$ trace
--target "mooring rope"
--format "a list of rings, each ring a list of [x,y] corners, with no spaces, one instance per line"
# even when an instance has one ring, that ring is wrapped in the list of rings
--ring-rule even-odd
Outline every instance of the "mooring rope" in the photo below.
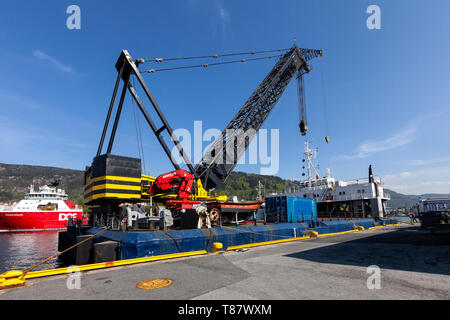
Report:
[[[176,239],[170,235],[166,230],[165,233],[172,241],[173,241],[179,252],[181,252],[181,248],[179,243],[178,243],[177,239]]]
[[[101,233],[111,228],[109,227],[105,227],[107,228],[103,229],[87,238],[72,246],[66,249],[61,252],[50,257],[49,257],[42,261],[23,270],[23,275],[18,279],[22,279],[28,272],[42,264],[49,261],[54,258],[78,246],[92,239]]]
[[[349,221],[353,224],[354,229],[357,229],[359,227],[353,222],[354,221],[350,219]]]

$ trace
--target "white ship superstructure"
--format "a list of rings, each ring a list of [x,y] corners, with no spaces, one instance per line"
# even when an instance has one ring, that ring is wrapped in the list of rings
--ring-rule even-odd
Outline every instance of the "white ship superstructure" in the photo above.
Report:
[[[384,192],[382,180],[373,176],[371,166],[369,166],[369,174],[368,178],[363,178],[350,181],[345,181],[335,180],[330,174],[329,168],[325,177],[320,178],[316,165],[312,162],[311,158],[316,157],[317,150],[310,150],[308,142],[305,142],[305,152],[304,150],[307,174],[307,179],[294,183],[298,186],[289,190],[288,195],[309,198],[315,198],[317,201],[319,215],[334,217],[336,214],[349,212],[348,213],[366,217],[372,216],[383,217],[386,212],[386,202],[390,199],[390,195]],[[312,172],[315,173],[314,177]]]
[[[68,200],[68,196],[64,190],[53,187],[47,186],[47,185],[39,187],[39,191],[35,191],[34,186],[30,185],[30,191],[25,196],[22,200],[9,206],[4,206],[2,211],[26,212],[35,211],[52,211],[56,210],[63,211],[80,211],[81,208],[69,207],[66,202]]]
[[[30,190],[23,199],[16,203],[9,205],[3,205],[0,209],[0,232],[29,231],[58,230],[67,228],[70,219],[86,226],[88,217],[84,215],[81,206],[76,206],[74,202],[68,201],[68,196],[64,190],[56,188],[56,182],[50,186],[41,186],[38,191],[35,191],[33,185],[30,186]]]

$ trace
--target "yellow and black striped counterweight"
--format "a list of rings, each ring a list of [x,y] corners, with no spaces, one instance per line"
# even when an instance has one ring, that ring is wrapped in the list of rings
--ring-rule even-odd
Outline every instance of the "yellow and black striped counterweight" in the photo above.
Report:
[[[92,165],[85,170],[84,199],[85,204],[90,205],[113,203],[121,203],[125,202],[132,203],[148,201],[150,197],[148,191],[155,178],[141,175],[141,163],[140,159],[120,156],[109,154],[105,154],[94,158]]]

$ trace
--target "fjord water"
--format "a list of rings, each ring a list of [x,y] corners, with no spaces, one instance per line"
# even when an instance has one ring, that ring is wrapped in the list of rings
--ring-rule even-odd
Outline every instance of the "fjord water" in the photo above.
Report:
[[[59,231],[37,231],[35,232],[14,232],[0,233],[0,273],[11,270],[22,270],[39,262],[57,253],[58,239],[58,235]],[[62,266],[62,264],[55,258],[39,266],[32,271],[56,268]]]

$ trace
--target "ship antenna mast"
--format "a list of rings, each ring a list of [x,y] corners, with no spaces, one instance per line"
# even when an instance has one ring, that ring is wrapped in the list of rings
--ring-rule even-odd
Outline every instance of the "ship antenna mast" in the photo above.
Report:
[[[311,172],[313,169],[317,177],[319,174],[316,167],[313,163],[311,159],[314,155],[317,159],[317,150],[312,150],[308,147],[310,142],[306,140],[305,142],[305,146],[304,153],[306,160],[307,175],[308,187],[311,188],[312,186],[312,177]]]

